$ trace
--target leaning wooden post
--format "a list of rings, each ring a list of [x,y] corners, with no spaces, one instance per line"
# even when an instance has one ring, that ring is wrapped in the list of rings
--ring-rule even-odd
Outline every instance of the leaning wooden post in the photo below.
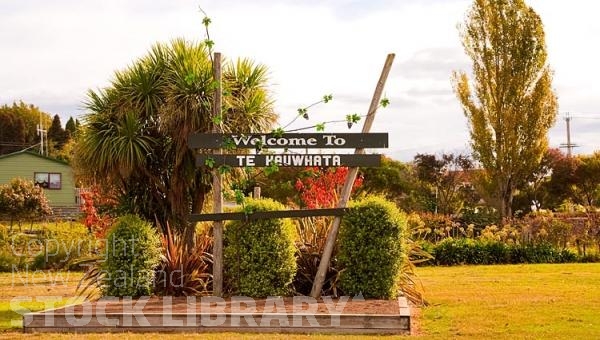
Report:
[[[215,221],[213,225],[213,235],[214,239],[213,250],[213,296],[222,296],[223,280],[223,221]],[[221,53],[215,51],[214,56],[213,72],[216,85],[213,109],[213,117],[217,117],[221,115],[222,100],[221,71]],[[221,175],[218,169],[213,169],[213,183],[212,187],[213,193],[213,213],[222,213],[223,200],[222,196]],[[213,132],[216,133],[220,132],[219,125],[216,121],[213,124]],[[214,153],[217,155],[222,153],[222,149],[217,149]]]
[[[335,244],[341,221],[341,216],[336,216],[329,232],[320,262],[318,270],[311,291],[311,297],[316,298],[320,297],[323,286],[329,266]],[[380,77],[378,82],[363,126],[362,133],[369,133],[378,107],[380,102],[382,93],[395,56],[394,54],[388,54]],[[351,191],[358,172],[358,167],[352,167],[348,172],[344,186],[342,190],[341,197],[338,203],[338,208],[345,208],[350,197]],[[364,154],[365,150],[362,148],[357,148],[354,154]]]

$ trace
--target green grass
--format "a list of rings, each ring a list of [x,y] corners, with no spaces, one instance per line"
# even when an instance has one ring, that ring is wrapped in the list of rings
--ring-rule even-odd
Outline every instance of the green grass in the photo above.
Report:
[[[46,304],[50,308],[54,308],[62,306],[68,303],[76,303],[77,299],[74,296],[75,288],[82,274],[78,272],[63,272],[37,271],[27,273],[23,271],[15,272],[11,273],[4,273],[0,274],[0,330],[6,331],[17,328],[22,328],[21,324],[17,322],[21,319],[21,315],[15,311],[15,307],[20,309],[26,312],[27,310],[32,312],[46,309]],[[17,299],[28,299],[32,301],[17,301]],[[55,301],[51,301],[57,296],[62,297]]]
[[[600,264],[543,264],[537,265],[439,267],[419,268],[418,273],[422,279],[426,295],[432,306],[423,309],[421,324],[423,338],[444,339],[460,337],[476,339],[481,338],[510,339],[600,339]]]
[[[590,339],[600,339],[600,264],[551,264],[545,265],[469,266],[457,267],[430,267],[418,268],[430,306],[423,308],[417,321],[417,339]],[[9,300],[15,296],[61,295],[66,298],[58,303],[65,303],[67,297],[73,296],[80,273],[71,273],[69,277],[39,272],[27,279],[35,284],[26,286],[22,275],[15,286],[10,273],[0,274],[0,329],[0,338],[25,338],[18,330],[9,328],[10,319],[18,315],[10,310]],[[265,340],[286,338],[291,339],[353,339],[376,338],[363,336],[335,336],[218,333],[214,334],[186,334],[177,336],[186,339],[198,338],[209,339],[258,339]],[[87,339],[163,339],[163,334],[93,334],[83,337]],[[32,336],[41,339],[53,339],[72,338],[72,335],[58,334],[40,334]],[[43,308],[42,304],[22,305],[29,309],[36,310]],[[58,276],[60,285],[49,286]]]

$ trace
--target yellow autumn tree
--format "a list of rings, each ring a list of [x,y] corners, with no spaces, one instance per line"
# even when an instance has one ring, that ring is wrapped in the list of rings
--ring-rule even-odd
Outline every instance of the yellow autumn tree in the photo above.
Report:
[[[485,186],[503,218],[512,216],[511,205],[515,192],[538,165],[548,144],[547,133],[557,117],[557,99],[552,87],[552,71],[548,65],[544,31],[542,21],[535,11],[522,0],[475,0],[467,15],[464,23],[459,28],[463,47],[472,62],[472,75],[462,71],[453,73],[453,85],[468,121],[474,158],[480,162],[485,171]]]

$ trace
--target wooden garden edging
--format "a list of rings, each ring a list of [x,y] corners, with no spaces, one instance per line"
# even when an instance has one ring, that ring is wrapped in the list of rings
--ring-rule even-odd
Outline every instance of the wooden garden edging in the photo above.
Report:
[[[342,310],[331,313],[321,306],[315,313],[304,309],[307,305],[300,306],[297,310],[289,304],[292,298],[274,298],[281,302],[274,303],[287,308],[266,311],[247,309],[243,302],[235,309],[231,300],[223,300],[228,308],[215,308],[215,302],[208,297],[208,301],[204,302],[199,298],[191,302],[185,297],[172,298],[165,302],[164,298],[154,297],[147,299],[134,300],[126,299],[102,300],[37,312],[23,314],[23,333],[75,333],[168,332],[186,332],[190,333],[219,332],[297,333],[350,334],[410,334],[410,312],[406,299],[402,297],[397,300],[378,300],[354,302],[364,307],[364,312],[352,311],[346,312]],[[265,299],[256,301],[256,306],[266,305]],[[387,311],[376,310],[385,304]]]

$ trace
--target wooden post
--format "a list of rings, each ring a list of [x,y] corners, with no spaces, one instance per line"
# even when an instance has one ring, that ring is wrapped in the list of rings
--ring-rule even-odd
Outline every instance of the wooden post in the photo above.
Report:
[[[257,186],[256,185],[253,189],[253,198],[256,199],[261,199],[261,187]]]
[[[215,221],[213,225],[213,235],[214,239],[213,250],[213,296],[222,296],[223,280],[223,221]],[[214,97],[213,110],[213,117],[218,117],[221,113],[222,102],[221,69],[221,53],[215,51],[213,68],[214,76],[214,81],[217,83]],[[221,175],[218,169],[213,169],[213,183],[212,187],[213,193],[213,213],[222,213],[223,200],[222,196]],[[219,128],[219,124],[214,123],[212,131],[216,133],[221,132]],[[222,153],[221,148],[214,151],[217,155]]]
[[[320,297],[323,286],[329,266],[335,244],[341,221],[341,216],[336,216],[329,232],[320,262],[318,270],[311,291],[311,297],[316,298]],[[393,62],[395,54],[388,54],[373,96],[363,127],[362,132],[369,133],[378,107],[380,102],[382,93]],[[358,167],[352,167],[348,172],[341,196],[340,200],[338,203],[338,208],[345,208],[350,197],[351,191],[358,172]],[[364,154],[366,151],[362,148],[357,148],[354,154]]]

